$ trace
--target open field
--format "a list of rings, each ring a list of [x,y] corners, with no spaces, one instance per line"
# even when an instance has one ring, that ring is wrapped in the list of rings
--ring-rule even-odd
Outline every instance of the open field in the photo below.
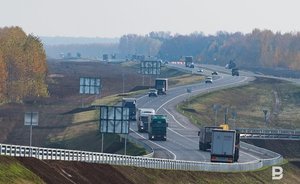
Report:
[[[241,127],[264,128],[268,127],[273,128],[286,128],[291,129],[300,128],[299,118],[300,120],[300,87],[287,82],[273,79],[259,78],[245,86],[237,87],[202,95],[190,98],[188,102],[183,102],[178,107],[179,111],[183,113],[193,122],[200,126],[213,125],[215,121],[216,115],[213,109],[213,104],[218,104],[222,107],[218,110],[217,117],[217,124],[223,123],[225,115],[225,108],[228,107],[228,122],[233,128],[235,123],[236,127]],[[267,120],[267,125],[265,122],[263,110],[268,109]],[[235,111],[238,114],[235,122],[231,113]]]

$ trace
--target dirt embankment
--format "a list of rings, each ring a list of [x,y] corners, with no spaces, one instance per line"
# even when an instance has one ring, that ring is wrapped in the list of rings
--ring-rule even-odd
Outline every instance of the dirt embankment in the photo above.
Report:
[[[32,158],[17,158],[0,156],[0,165],[4,165],[13,166],[16,171],[21,172],[20,168],[27,167],[26,175],[16,175],[9,173],[2,172],[2,168],[0,166],[0,183],[43,183],[40,181],[51,184],[55,184],[59,183],[64,184],[82,184],[90,183],[105,184],[182,184],[191,183],[189,184],[204,183],[272,183],[271,167],[260,171],[236,173],[201,172],[188,171],[159,170],[133,167],[117,166],[112,166],[104,164],[98,164],[79,162],[57,161],[43,161]],[[300,162],[295,161],[282,165],[284,172],[283,180],[276,181],[276,183],[288,183],[295,184],[300,182],[299,171]],[[17,164],[19,167],[15,168]]]

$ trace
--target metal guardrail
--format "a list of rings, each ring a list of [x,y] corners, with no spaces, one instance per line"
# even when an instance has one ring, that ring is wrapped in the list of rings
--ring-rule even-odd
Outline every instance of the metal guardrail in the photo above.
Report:
[[[236,130],[240,131],[241,139],[271,139],[290,140],[300,140],[300,131],[298,130],[280,129],[263,129],[245,128],[237,128]]]
[[[263,129],[247,128],[239,128],[235,129],[237,130],[242,134],[263,134],[267,135],[270,134],[274,135],[272,134],[283,135],[300,135],[300,130],[281,129]]]
[[[283,157],[279,154],[272,151],[268,150],[267,149],[258,147],[251,144],[246,143],[244,142],[240,142],[240,146],[247,149],[248,150],[252,150],[262,153],[266,155],[268,155],[272,158],[268,159],[261,159],[263,166],[268,166],[275,165],[282,162],[283,161]]]
[[[214,171],[218,172],[231,171],[249,171],[258,169],[266,165],[266,164],[271,165],[280,163],[282,160],[281,156],[269,159],[256,160],[251,162],[241,163],[222,163],[200,162],[190,161],[176,160],[164,159],[150,158],[139,156],[129,156],[123,155],[102,153],[82,151],[73,150],[57,149],[37,147],[21,146],[18,145],[0,144],[0,155],[4,155],[18,157],[32,157],[43,160],[54,160],[73,161],[77,161],[97,163],[101,163],[115,165],[119,165],[140,167],[158,169],[180,170],[201,171]],[[255,146],[251,148],[254,149]]]

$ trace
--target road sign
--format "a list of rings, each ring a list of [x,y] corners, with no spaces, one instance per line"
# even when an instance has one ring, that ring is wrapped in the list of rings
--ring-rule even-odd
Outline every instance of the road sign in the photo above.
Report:
[[[144,60],[146,61],[141,61],[140,69],[140,73],[146,75],[159,75],[161,71],[161,61],[159,60],[149,60],[151,61]]]
[[[109,133],[124,134],[128,134],[129,132],[129,108],[125,107],[117,106],[100,106],[100,122],[99,129],[100,133]]]
[[[29,126],[37,126],[38,124],[38,112],[25,112],[24,121],[24,125]]]
[[[100,92],[101,82],[99,78],[83,77],[81,78],[80,79],[80,94],[100,94]]]

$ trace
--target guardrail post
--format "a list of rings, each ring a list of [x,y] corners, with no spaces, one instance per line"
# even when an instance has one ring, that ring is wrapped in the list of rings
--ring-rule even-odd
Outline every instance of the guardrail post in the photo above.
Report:
[[[16,152],[17,148],[18,147],[14,146],[14,155],[16,158]]]

